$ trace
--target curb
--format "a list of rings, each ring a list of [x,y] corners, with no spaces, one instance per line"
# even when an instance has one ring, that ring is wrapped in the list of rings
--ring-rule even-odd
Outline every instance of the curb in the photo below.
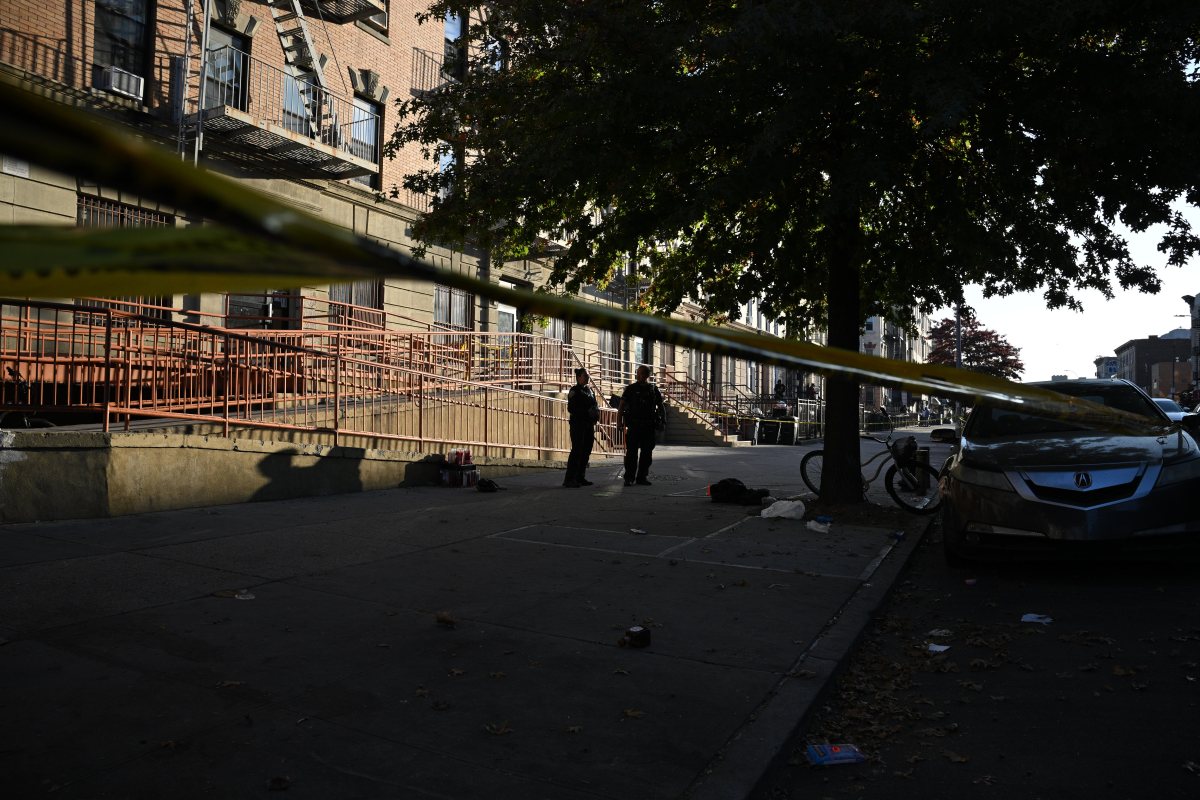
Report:
[[[936,517],[930,519],[906,540],[893,546],[883,558],[869,580],[859,587],[779,682],[769,696],[713,758],[702,773],[682,795],[690,800],[725,800],[748,797],[789,740],[806,722],[841,670],[872,618],[888,597],[912,555],[935,523]]]

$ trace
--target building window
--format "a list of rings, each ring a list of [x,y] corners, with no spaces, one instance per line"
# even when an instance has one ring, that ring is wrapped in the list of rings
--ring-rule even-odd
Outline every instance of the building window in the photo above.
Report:
[[[567,344],[571,342],[571,325],[562,319],[550,318],[546,327],[545,336],[551,339],[555,339]]]
[[[442,328],[465,331],[473,330],[474,324],[474,296],[459,289],[438,285],[435,288],[434,317],[434,323]]]
[[[619,375],[620,358],[619,347],[619,338],[616,333],[608,330],[598,330],[597,335],[597,347],[599,351],[601,362],[601,375],[606,377]]]
[[[97,65],[110,66],[143,76],[146,68],[148,0],[96,0],[93,44],[94,48],[94,60]]]
[[[339,327],[379,329],[385,328],[382,310],[382,282],[377,280],[366,280],[354,282],[334,284],[329,287],[330,312],[330,322]]]
[[[389,27],[389,1],[385,0],[384,5],[384,11],[373,15],[361,21],[362,23],[372,29],[386,35]]]
[[[356,96],[353,100],[353,117],[350,132],[349,152],[354,156],[378,166],[380,150],[379,138],[381,127],[381,114],[382,108],[379,104]],[[373,189],[379,188],[380,182],[379,172],[353,177],[352,181]]]
[[[452,11],[447,11],[444,21],[444,35],[443,72],[448,78],[461,80],[464,76],[466,64],[462,52],[464,31],[461,17]]]
[[[874,331],[874,318],[872,317],[867,319],[864,325],[864,331],[869,332]]]
[[[208,62],[206,70],[204,106],[208,108],[227,106],[246,111],[249,105],[247,78],[249,74],[249,41],[246,37],[214,26],[210,28]],[[299,91],[290,85],[296,81],[293,77],[285,76],[284,120],[289,129],[297,130],[288,123],[288,113],[291,108],[288,104],[290,95]]]
[[[174,216],[97,197],[82,194],[77,196],[77,225],[83,228],[138,227],[170,227],[174,225]],[[116,310],[163,319],[168,319],[173,298],[168,295],[154,296],[129,296],[111,297],[101,300],[91,299],[76,299],[76,305],[98,305]]]

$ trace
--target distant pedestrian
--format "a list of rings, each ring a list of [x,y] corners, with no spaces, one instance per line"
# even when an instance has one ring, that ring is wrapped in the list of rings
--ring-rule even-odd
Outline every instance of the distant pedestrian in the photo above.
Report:
[[[618,410],[618,425],[625,427],[626,443],[626,453],[624,463],[624,485],[651,485],[648,478],[655,441],[656,431],[664,422],[665,410],[661,392],[647,381],[651,370],[644,365],[637,368],[635,381],[624,390]]]
[[[599,418],[599,407],[593,391],[588,384],[590,376],[584,368],[575,369],[576,383],[568,392],[568,407],[571,444],[563,486],[567,488],[577,488],[594,484],[584,477],[593,447],[595,425]]]
[[[816,385],[809,383],[805,390],[805,399],[814,401],[818,399]]]
[[[783,400],[786,394],[786,387],[783,381],[779,380],[774,388],[774,399],[778,402]]]

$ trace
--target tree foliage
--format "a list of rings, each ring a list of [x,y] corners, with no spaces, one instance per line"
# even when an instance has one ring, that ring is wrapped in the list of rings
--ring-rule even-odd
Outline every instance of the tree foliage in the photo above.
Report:
[[[855,349],[861,320],[875,312],[904,323],[915,306],[925,310],[959,304],[964,284],[981,283],[987,295],[1041,289],[1049,306],[1076,306],[1074,290],[1158,289],[1154,265],[1135,262],[1116,222],[1137,233],[1162,224],[1163,265],[1182,265],[1198,250],[1198,239],[1175,205],[1200,202],[1200,152],[1191,141],[1200,120],[1200,4],[1168,0],[965,4],[954,0],[755,0],[733,4],[700,0],[512,0],[497,4],[433,3],[426,18],[436,23],[452,8],[471,13],[461,74],[437,90],[402,101],[391,147],[419,141],[430,155],[455,153],[453,166],[407,176],[408,189],[446,194],[415,231],[425,241],[481,244],[503,259],[548,255],[554,280],[571,287],[606,280],[628,262],[649,279],[646,306],[667,312],[690,296],[716,315],[729,314],[756,295],[769,315],[825,325],[830,346]],[[824,474],[850,487],[857,462],[852,387],[830,387],[827,446],[841,452]],[[545,251],[546,233],[570,243],[560,252]]]
[[[931,330],[931,349],[928,359],[929,363],[951,366],[957,366],[959,331],[961,328],[961,367],[976,372],[1013,380],[1019,379],[1025,367],[1020,358],[1020,349],[1010,344],[1004,337],[992,330],[983,327],[969,307],[962,307],[957,326],[955,318],[945,318],[936,323]]]

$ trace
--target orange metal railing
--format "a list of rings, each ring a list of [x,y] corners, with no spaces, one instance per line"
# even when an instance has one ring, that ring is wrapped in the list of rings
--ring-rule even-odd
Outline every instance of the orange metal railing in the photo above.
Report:
[[[566,357],[545,341],[517,359],[502,354],[482,364],[463,358],[452,333],[395,334],[383,331],[257,331],[251,334],[160,320],[111,309],[46,302],[4,300],[0,304],[0,373],[8,377],[1,396],[3,410],[90,415],[106,429],[138,419],[180,420],[213,423],[226,435],[236,426],[328,434],[336,444],[351,435],[424,452],[455,444],[469,446],[484,454],[536,453],[538,457],[570,450],[565,400],[534,392],[535,386],[560,382]],[[602,409],[600,448],[619,442],[614,410]],[[502,338],[486,346],[500,351],[517,346]]]

